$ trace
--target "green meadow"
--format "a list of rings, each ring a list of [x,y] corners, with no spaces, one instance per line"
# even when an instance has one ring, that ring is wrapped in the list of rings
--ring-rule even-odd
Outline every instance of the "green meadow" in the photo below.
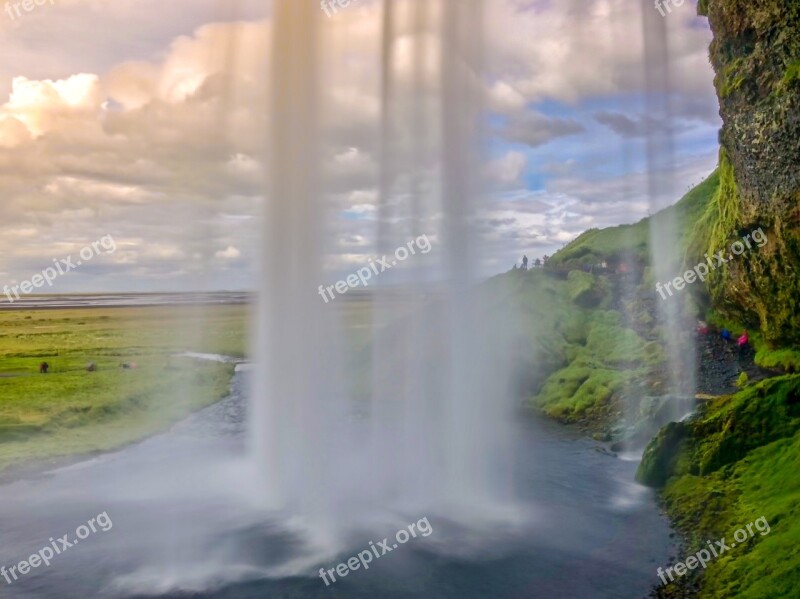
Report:
[[[13,310],[0,312],[0,472],[16,467],[41,464],[56,458],[107,451],[165,430],[193,411],[214,403],[228,392],[234,365],[178,356],[181,352],[192,351],[243,357],[246,349],[246,306],[226,305],[218,306],[182,306],[91,308],[44,310]],[[39,374],[39,364],[47,361],[50,373]],[[96,371],[86,370],[89,363],[95,363]],[[123,369],[122,364],[135,364],[134,368]]]

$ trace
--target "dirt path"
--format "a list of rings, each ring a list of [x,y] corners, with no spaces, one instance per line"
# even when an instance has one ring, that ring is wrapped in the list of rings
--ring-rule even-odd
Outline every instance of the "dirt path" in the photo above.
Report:
[[[712,329],[707,335],[697,334],[697,393],[712,395],[725,395],[737,392],[736,382],[741,372],[746,372],[751,383],[780,374],[757,367],[754,362],[754,352],[750,346],[740,358],[735,340],[727,341],[721,338],[719,332]]]

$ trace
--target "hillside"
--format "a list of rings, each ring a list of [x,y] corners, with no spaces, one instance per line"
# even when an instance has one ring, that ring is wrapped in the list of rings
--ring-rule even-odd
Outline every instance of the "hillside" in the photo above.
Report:
[[[720,179],[719,171],[715,171],[702,183],[691,190],[676,204],[650,217],[647,217],[632,225],[624,225],[602,229],[589,229],[550,258],[550,265],[558,267],[579,268],[584,265],[597,264],[604,261],[614,264],[631,258],[642,263],[650,263],[649,240],[651,228],[660,226],[661,222],[674,218],[683,232],[681,244],[684,253],[689,250],[692,243],[698,236],[695,226],[710,210],[719,191]]]
[[[579,322],[616,325],[601,342],[591,323],[562,342],[562,362],[538,389],[533,401],[550,414],[569,421],[600,412],[608,424],[637,393],[659,395],[660,327],[653,319],[655,294],[648,267],[630,275],[626,288],[614,273],[620,264],[649,264],[649,232],[663,218],[677,218],[682,234],[677,250],[687,269],[760,227],[768,242],[711,273],[704,284],[696,284],[680,297],[687,316],[707,319],[713,330],[749,328],[755,362],[776,371],[757,383],[741,377],[737,394],[727,391],[700,406],[692,419],[664,427],[647,447],[637,478],[660,489],[662,501],[684,540],[684,559],[706,546],[709,540],[732,538],[736,531],[759,519],[769,527],[685,576],[654,591],[654,597],[676,597],[773,599],[796,596],[800,575],[800,478],[800,376],[791,373],[800,372],[800,229],[800,3],[775,0],[701,0],[699,10],[708,17],[715,36],[710,51],[723,124],[718,170],[673,207],[635,224],[587,231],[550,258],[552,273],[572,270],[552,314],[560,321],[571,308],[569,286],[600,287],[607,293],[593,308],[584,304]],[[634,332],[628,341],[632,354],[616,352],[614,343]],[[705,362],[715,355],[700,351],[701,370],[715,367]],[[591,275],[584,271],[605,262],[609,270]],[[605,429],[604,438],[617,439],[619,427]],[[575,315],[561,327],[572,331]],[[746,360],[739,359],[739,370],[747,370]]]

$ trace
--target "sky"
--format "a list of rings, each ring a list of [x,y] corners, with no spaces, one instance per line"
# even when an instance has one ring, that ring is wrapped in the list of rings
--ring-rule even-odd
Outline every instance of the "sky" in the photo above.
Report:
[[[17,284],[107,235],[114,239],[114,253],[99,252],[42,292],[157,291],[255,288],[266,146],[270,124],[266,103],[270,93],[271,5],[266,0],[47,0],[29,10],[6,3],[0,17],[4,56],[0,70],[0,286]],[[720,122],[708,53],[711,31],[691,0],[662,17],[648,0],[486,0],[484,71],[481,75],[487,135],[482,162],[486,186],[479,226],[484,244],[480,268],[485,275],[505,271],[525,254],[531,259],[552,253],[586,229],[635,222],[680,196],[711,173],[716,164]],[[355,0],[329,17],[319,10],[325,48],[322,98],[325,126],[321,156],[333,217],[326,266],[332,280],[361,267],[372,257],[380,167],[380,88],[381,6],[377,0]],[[674,143],[673,189],[664,198],[647,195],[647,132],[661,127]],[[670,78],[667,89],[647,87],[646,40],[661,26],[667,31]],[[652,115],[653,93],[669,100],[669,120]],[[398,38],[398,78],[407,74],[404,32]]]

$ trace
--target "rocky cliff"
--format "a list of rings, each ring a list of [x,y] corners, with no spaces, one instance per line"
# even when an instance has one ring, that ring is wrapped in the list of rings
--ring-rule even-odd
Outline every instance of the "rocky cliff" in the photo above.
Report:
[[[800,0],[700,0],[699,11],[708,17],[714,36],[710,51],[723,124],[720,134],[721,151],[720,168],[721,185],[697,234],[696,249],[713,253],[725,249],[752,230],[762,228],[769,241],[767,245],[730,262],[712,276],[709,287],[712,302],[719,311],[746,324],[760,327],[766,340],[774,345],[800,341]]]

